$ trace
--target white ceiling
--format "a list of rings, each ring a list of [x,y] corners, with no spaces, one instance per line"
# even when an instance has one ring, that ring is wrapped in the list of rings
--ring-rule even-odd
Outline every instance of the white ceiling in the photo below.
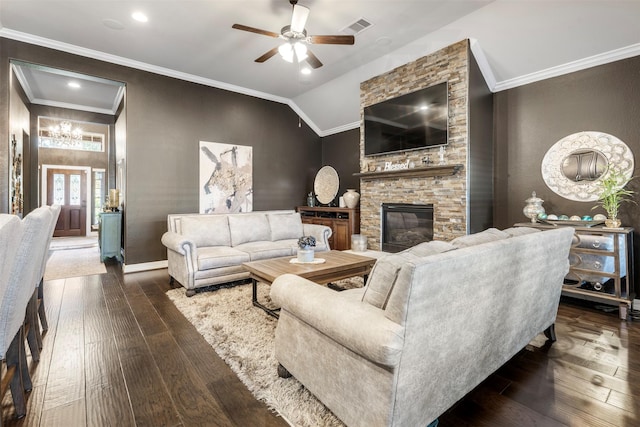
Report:
[[[0,36],[33,43],[289,104],[321,136],[359,126],[359,83],[363,81],[465,38],[472,39],[472,48],[490,88],[497,91],[584,68],[640,54],[640,1],[595,0],[392,0],[300,0],[300,4],[311,8],[306,28],[310,35],[341,34],[341,29],[363,17],[374,25],[357,35],[354,46],[330,45],[312,45],[311,49],[325,65],[306,77],[300,77],[297,65],[286,63],[277,55],[261,64],[252,61],[280,43],[276,39],[230,28],[234,22],[275,32],[290,22],[291,8],[288,0],[170,0],[124,1],[102,0],[1,0],[0,5]],[[135,22],[130,16],[136,9],[149,15],[148,23]],[[32,87],[34,100],[56,97],[55,91],[39,93]],[[113,108],[115,100],[111,100],[96,108]],[[54,83],[47,79],[48,84],[40,84],[42,91]],[[73,100],[57,101],[72,105]]]

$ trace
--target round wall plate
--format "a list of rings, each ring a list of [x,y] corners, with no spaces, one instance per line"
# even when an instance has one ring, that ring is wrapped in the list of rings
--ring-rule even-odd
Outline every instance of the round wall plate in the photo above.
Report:
[[[317,173],[314,183],[314,191],[319,202],[323,204],[330,204],[335,198],[339,188],[339,178],[335,169],[330,166],[324,166]]]

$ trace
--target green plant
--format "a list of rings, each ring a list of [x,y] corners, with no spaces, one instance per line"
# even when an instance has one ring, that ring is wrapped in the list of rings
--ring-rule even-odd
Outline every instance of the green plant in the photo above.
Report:
[[[634,192],[624,188],[630,179],[616,169],[612,169],[607,176],[600,180],[602,191],[598,197],[598,205],[593,208],[600,206],[606,211],[609,218],[612,219],[617,219],[620,206],[623,202],[628,202],[637,203],[632,199]]]
[[[305,249],[316,246],[316,241],[315,237],[311,236],[304,236],[298,239],[298,245],[300,249]]]

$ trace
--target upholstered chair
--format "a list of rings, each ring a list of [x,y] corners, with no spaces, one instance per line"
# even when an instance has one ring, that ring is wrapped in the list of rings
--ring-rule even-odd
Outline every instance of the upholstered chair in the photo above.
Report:
[[[49,207],[41,207],[28,214],[21,222],[22,233],[17,244],[13,244],[12,248],[15,255],[15,260],[9,268],[8,279],[5,292],[0,304],[0,342],[8,342],[15,330],[18,335],[16,342],[19,365],[19,369],[23,390],[29,391],[32,387],[24,346],[25,332],[28,337],[33,329],[33,322],[37,320],[37,310],[27,310],[28,306],[34,307],[37,297],[35,284],[41,267],[41,259],[45,253],[45,247],[52,214]],[[15,394],[12,386],[12,392],[17,415],[21,416],[26,414],[24,403],[16,400],[17,390]],[[39,355],[39,349],[32,335],[30,340],[33,360],[36,361]]]
[[[49,231],[47,235],[48,239],[45,246],[45,255],[42,260],[42,265],[38,276],[39,280],[37,284],[38,290],[37,300],[38,302],[38,314],[43,333],[48,330],[48,324],[45,310],[43,286],[44,282],[44,275],[47,262],[51,255],[50,246],[54,231],[57,223],[61,208],[61,205],[52,205],[50,208],[52,215]],[[42,348],[42,341],[40,333],[38,335],[40,348]]]
[[[32,295],[28,302],[25,319],[25,332],[33,361],[38,362],[40,357],[40,351],[42,344],[38,311],[38,304],[39,284],[43,273],[43,266],[48,256],[48,247],[50,243],[49,233],[51,232],[54,211],[48,206],[42,206],[27,215],[23,221],[27,225],[36,229],[36,234],[30,248],[28,264],[24,268],[30,272],[32,276],[25,276],[24,286],[30,287],[32,291]]]
[[[20,349],[24,349],[24,339],[22,326],[25,314],[23,310],[18,310],[11,314],[7,312],[15,298],[16,287],[10,287],[10,280],[14,267],[18,247],[23,229],[20,219],[16,215],[0,214],[0,305],[2,312],[0,319],[0,358],[6,366],[2,368],[2,374],[0,392],[1,401],[10,387],[16,412],[20,416],[26,414],[26,408],[23,383],[21,376],[20,362],[21,358]]]

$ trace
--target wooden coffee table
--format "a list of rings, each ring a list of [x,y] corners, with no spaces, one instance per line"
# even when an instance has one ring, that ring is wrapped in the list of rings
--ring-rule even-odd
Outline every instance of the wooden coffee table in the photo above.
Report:
[[[326,252],[317,252],[314,257],[325,259],[325,263],[317,264],[296,264],[289,262],[296,257],[292,256],[242,263],[249,272],[253,288],[252,299],[253,305],[262,309],[269,314],[277,318],[278,311],[269,308],[260,303],[257,298],[257,283],[262,282],[271,285],[276,278],[285,273],[294,274],[320,284],[327,284],[331,282],[351,277],[360,276],[367,277],[377,259],[333,250]]]

